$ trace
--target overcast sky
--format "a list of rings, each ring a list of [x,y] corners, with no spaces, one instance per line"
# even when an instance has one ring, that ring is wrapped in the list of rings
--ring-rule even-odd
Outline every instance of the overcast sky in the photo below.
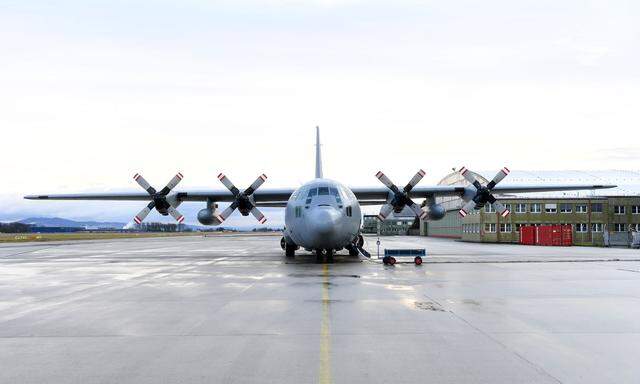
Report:
[[[295,186],[313,177],[314,125],[321,126],[325,175],[351,185],[378,185],[373,175],[380,169],[402,184],[420,167],[428,172],[425,183],[438,181],[451,167],[535,169],[638,169],[640,105],[640,2],[634,1],[251,1],[0,1],[0,127],[2,131],[3,179],[0,203],[5,216],[31,212],[36,205],[43,212],[80,218],[101,211],[111,219],[137,212],[139,204],[115,207],[65,203],[63,212],[48,203],[20,201],[22,194],[137,189],[130,176],[141,171],[151,183],[161,188],[178,169],[186,176],[179,188],[221,188],[215,176],[223,170],[240,186],[248,185],[260,172],[270,175],[266,187]]]

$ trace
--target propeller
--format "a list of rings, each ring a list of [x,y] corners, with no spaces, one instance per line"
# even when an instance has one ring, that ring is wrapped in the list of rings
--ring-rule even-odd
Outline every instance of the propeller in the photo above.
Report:
[[[183,176],[179,171],[162,190],[158,191],[154,188],[137,172],[133,177],[136,182],[152,196],[153,200],[135,216],[133,220],[138,224],[140,224],[154,208],[163,215],[171,215],[178,223],[182,223],[184,220],[184,216],[178,212],[174,206],[168,201],[166,197],[177,184],[182,180]]]
[[[265,174],[261,174],[248,188],[241,192],[224,174],[220,173],[218,178],[226,188],[230,190],[235,199],[221,214],[215,216],[219,223],[221,223],[229,217],[235,209],[238,209],[243,216],[246,216],[250,213],[263,225],[267,220],[263,213],[256,207],[254,197],[251,195],[266,181],[267,177]]]
[[[425,172],[421,168],[413,177],[405,187],[401,191],[383,172],[379,171],[376,176],[384,185],[392,191],[393,195],[391,201],[381,207],[378,217],[380,220],[384,220],[391,212],[399,213],[403,210],[405,206],[409,206],[418,217],[422,219],[426,218],[428,212],[424,210],[409,197],[409,194],[415,185],[417,185],[425,175]]]
[[[462,167],[459,171],[464,178],[476,188],[476,195],[464,205],[459,212],[460,216],[464,217],[473,209],[480,209],[488,203],[492,204],[497,212],[503,217],[507,217],[511,212],[502,204],[498,201],[492,193],[493,188],[505,178],[510,173],[509,169],[505,167],[501,169],[487,185],[482,185],[466,167]]]

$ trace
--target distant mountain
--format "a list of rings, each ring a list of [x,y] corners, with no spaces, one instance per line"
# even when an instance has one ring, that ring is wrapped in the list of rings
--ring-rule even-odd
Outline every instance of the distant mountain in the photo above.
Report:
[[[113,222],[83,221],[77,221],[56,217],[31,217],[33,218],[28,218],[18,221],[21,223],[44,227],[60,227],[103,228],[111,228],[120,229],[124,227],[127,223]]]

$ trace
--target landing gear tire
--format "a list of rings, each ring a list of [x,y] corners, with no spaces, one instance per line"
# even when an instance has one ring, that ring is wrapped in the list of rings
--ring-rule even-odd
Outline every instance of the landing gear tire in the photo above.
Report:
[[[329,263],[333,263],[333,250],[325,249],[327,250],[325,250],[320,249],[315,251],[316,255],[316,262],[319,263],[325,263],[323,262]],[[325,258],[326,255],[326,260]]]
[[[364,244],[364,239],[362,235],[358,235],[357,239],[356,244],[358,248],[362,248]]]
[[[414,259],[415,266],[416,265],[421,265],[423,261],[421,257],[420,256],[416,256]]]
[[[294,245],[285,244],[285,254],[287,258],[293,258],[295,255],[295,250],[298,248]]]
[[[334,261],[333,255],[334,256],[333,250],[326,250],[326,262],[329,263],[333,263]]]
[[[348,249],[350,257],[351,256],[357,256],[359,255],[359,251],[358,250],[355,246],[353,246]]]
[[[393,265],[396,263],[396,259],[393,257],[389,256],[385,256],[384,258],[383,256],[383,264],[386,265]]]

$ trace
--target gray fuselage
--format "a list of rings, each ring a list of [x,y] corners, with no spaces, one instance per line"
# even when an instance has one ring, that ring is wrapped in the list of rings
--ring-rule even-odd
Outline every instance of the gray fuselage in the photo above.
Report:
[[[285,215],[285,237],[288,241],[308,250],[326,249],[331,250],[338,250],[354,243],[359,233],[361,222],[361,213],[360,206],[353,192],[347,187],[333,180],[319,178],[305,184],[296,190],[290,197],[287,203]]]

